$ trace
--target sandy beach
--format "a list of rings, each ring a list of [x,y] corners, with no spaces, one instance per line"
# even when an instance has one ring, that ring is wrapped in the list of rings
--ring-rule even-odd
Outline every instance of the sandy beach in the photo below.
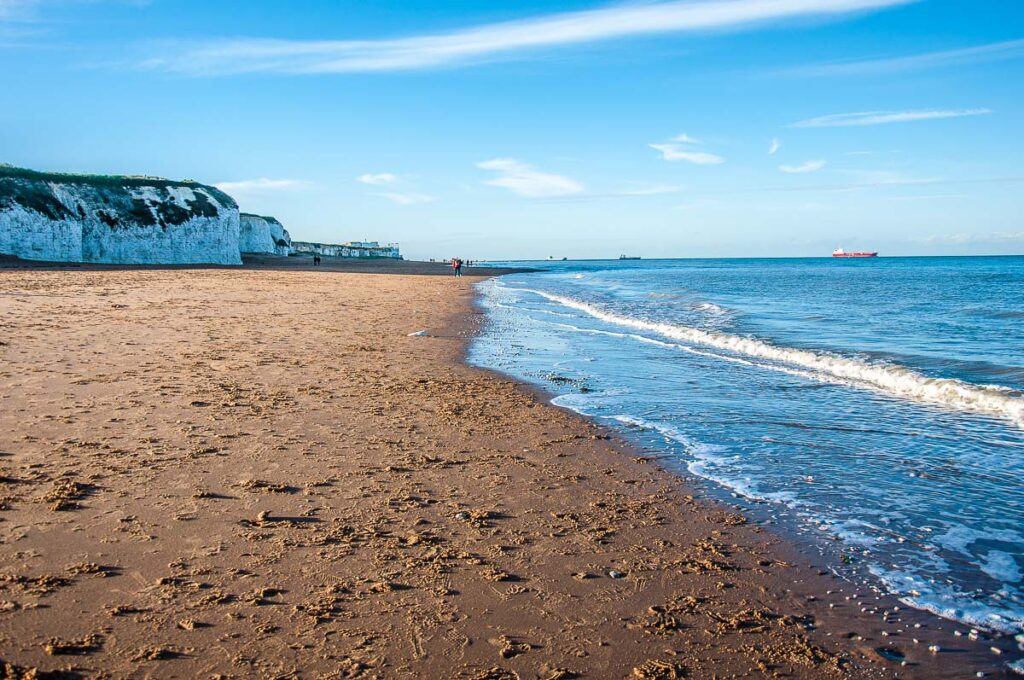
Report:
[[[295,257],[285,267],[268,258],[241,269],[134,269],[8,265],[0,273],[0,677],[30,677],[31,668],[94,677],[508,678],[973,677],[977,670],[999,675],[1000,656],[951,632],[964,629],[853,588],[734,510],[697,498],[686,481],[602,428],[544,402],[543,396],[513,381],[464,365],[463,351],[482,317],[473,305],[473,283],[492,269],[456,281],[442,265],[336,264],[314,270]]]

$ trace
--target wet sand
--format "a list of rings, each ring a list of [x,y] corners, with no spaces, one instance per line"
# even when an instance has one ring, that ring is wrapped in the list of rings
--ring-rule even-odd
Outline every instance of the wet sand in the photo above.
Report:
[[[245,269],[129,270],[11,265],[0,270],[0,678],[38,669],[110,677],[422,677],[455,678],[968,677],[1000,668],[988,645],[951,636],[954,626],[878,599],[808,565],[789,545],[726,507],[695,499],[684,481],[600,427],[545,403],[537,392],[460,362],[480,315],[473,309],[472,277],[455,280],[383,263],[352,274],[339,262],[315,271],[292,257],[288,263],[250,262]]]

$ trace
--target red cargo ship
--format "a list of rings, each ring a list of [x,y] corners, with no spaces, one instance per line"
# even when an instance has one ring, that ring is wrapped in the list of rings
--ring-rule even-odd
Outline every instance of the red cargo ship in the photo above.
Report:
[[[843,258],[861,258],[878,257],[878,252],[847,252],[841,248],[839,248],[832,252],[832,257]]]

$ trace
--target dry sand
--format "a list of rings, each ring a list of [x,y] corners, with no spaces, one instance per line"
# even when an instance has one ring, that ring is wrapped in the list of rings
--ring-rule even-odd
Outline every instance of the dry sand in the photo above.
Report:
[[[285,270],[103,270],[28,266],[0,271],[0,678],[35,669],[111,677],[425,677],[452,678],[905,677],[963,677],[998,666],[986,648],[940,631],[934,620],[870,598],[854,601],[851,587],[800,563],[786,544],[726,508],[693,498],[683,481],[606,432],[554,406],[520,384],[461,364],[465,344],[480,316],[473,311],[471,279],[304,270],[293,260]]]

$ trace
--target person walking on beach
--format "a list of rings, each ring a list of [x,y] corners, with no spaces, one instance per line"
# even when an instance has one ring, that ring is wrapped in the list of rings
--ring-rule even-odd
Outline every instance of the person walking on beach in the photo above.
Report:
[[[458,258],[453,258],[451,264],[453,269],[453,273],[455,277],[462,277],[462,260]]]

